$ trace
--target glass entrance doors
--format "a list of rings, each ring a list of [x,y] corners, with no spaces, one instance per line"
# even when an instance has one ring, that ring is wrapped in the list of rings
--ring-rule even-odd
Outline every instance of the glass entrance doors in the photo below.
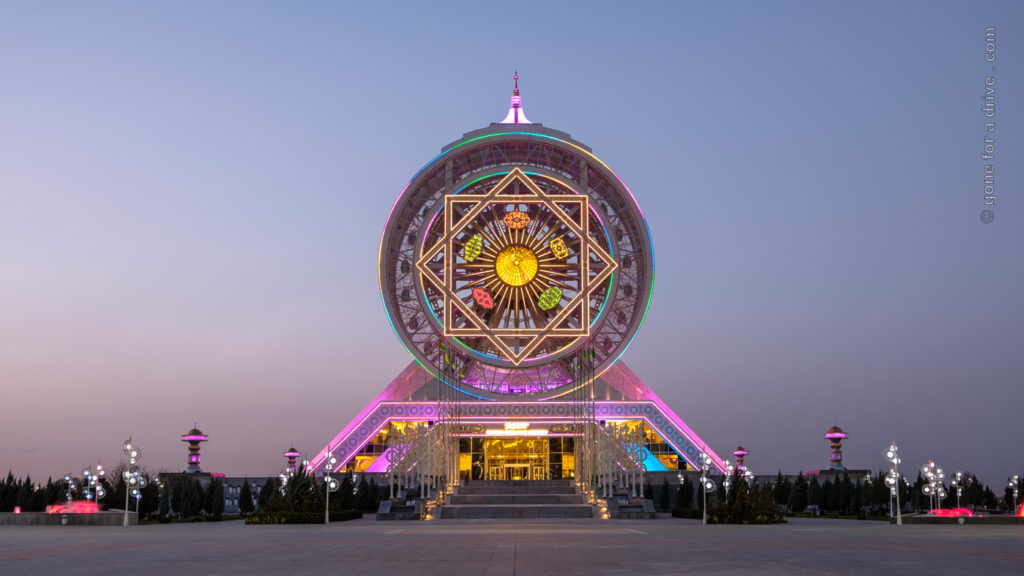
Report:
[[[510,437],[506,438],[485,439],[484,444],[485,478],[489,480],[545,480],[550,478],[549,459],[549,442],[547,438],[520,438]]]

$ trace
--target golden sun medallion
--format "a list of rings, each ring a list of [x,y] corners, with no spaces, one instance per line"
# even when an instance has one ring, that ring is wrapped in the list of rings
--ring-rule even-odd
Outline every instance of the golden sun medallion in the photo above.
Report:
[[[505,283],[511,286],[523,286],[534,278],[538,270],[538,258],[529,248],[517,245],[512,245],[502,250],[495,260],[495,271],[500,279]]]

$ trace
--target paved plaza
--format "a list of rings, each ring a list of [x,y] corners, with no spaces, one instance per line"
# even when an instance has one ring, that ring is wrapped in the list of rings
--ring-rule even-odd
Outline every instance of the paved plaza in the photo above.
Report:
[[[325,525],[245,526],[240,522],[152,525],[133,527],[0,527],[0,573],[6,576],[116,574],[148,575],[336,574],[425,576],[434,574],[481,575],[788,574],[1024,574],[1024,526],[894,526],[878,522],[798,519],[781,526],[701,526],[699,522],[666,518],[650,521],[601,521],[597,520],[378,522],[370,519]]]

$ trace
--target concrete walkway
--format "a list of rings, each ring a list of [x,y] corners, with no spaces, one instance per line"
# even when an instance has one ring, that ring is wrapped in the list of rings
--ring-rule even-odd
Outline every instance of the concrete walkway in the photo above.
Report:
[[[369,519],[322,526],[245,526],[241,522],[153,525],[130,527],[0,527],[0,575],[88,575],[92,574],[171,575],[355,574],[360,575],[524,575],[787,574],[1024,574],[1024,526],[894,526],[879,522],[798,519],[781,526],[702,526],[696,521],[663,518],[655,521],[547,520],[459,520],[420,522],[379,522]]]

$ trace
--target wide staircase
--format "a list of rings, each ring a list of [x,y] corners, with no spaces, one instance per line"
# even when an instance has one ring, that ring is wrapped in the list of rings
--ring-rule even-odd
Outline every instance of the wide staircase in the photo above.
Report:
[[[593,518],[593,508],[586,500],[585,495],[577,493],[571,480],[528,480],[518,481],[494,480],[490,481],[474,480],[461,484],[457,495],[449,496],[449,502],[440,508],[439,518],[444,519],[583,518]]]

